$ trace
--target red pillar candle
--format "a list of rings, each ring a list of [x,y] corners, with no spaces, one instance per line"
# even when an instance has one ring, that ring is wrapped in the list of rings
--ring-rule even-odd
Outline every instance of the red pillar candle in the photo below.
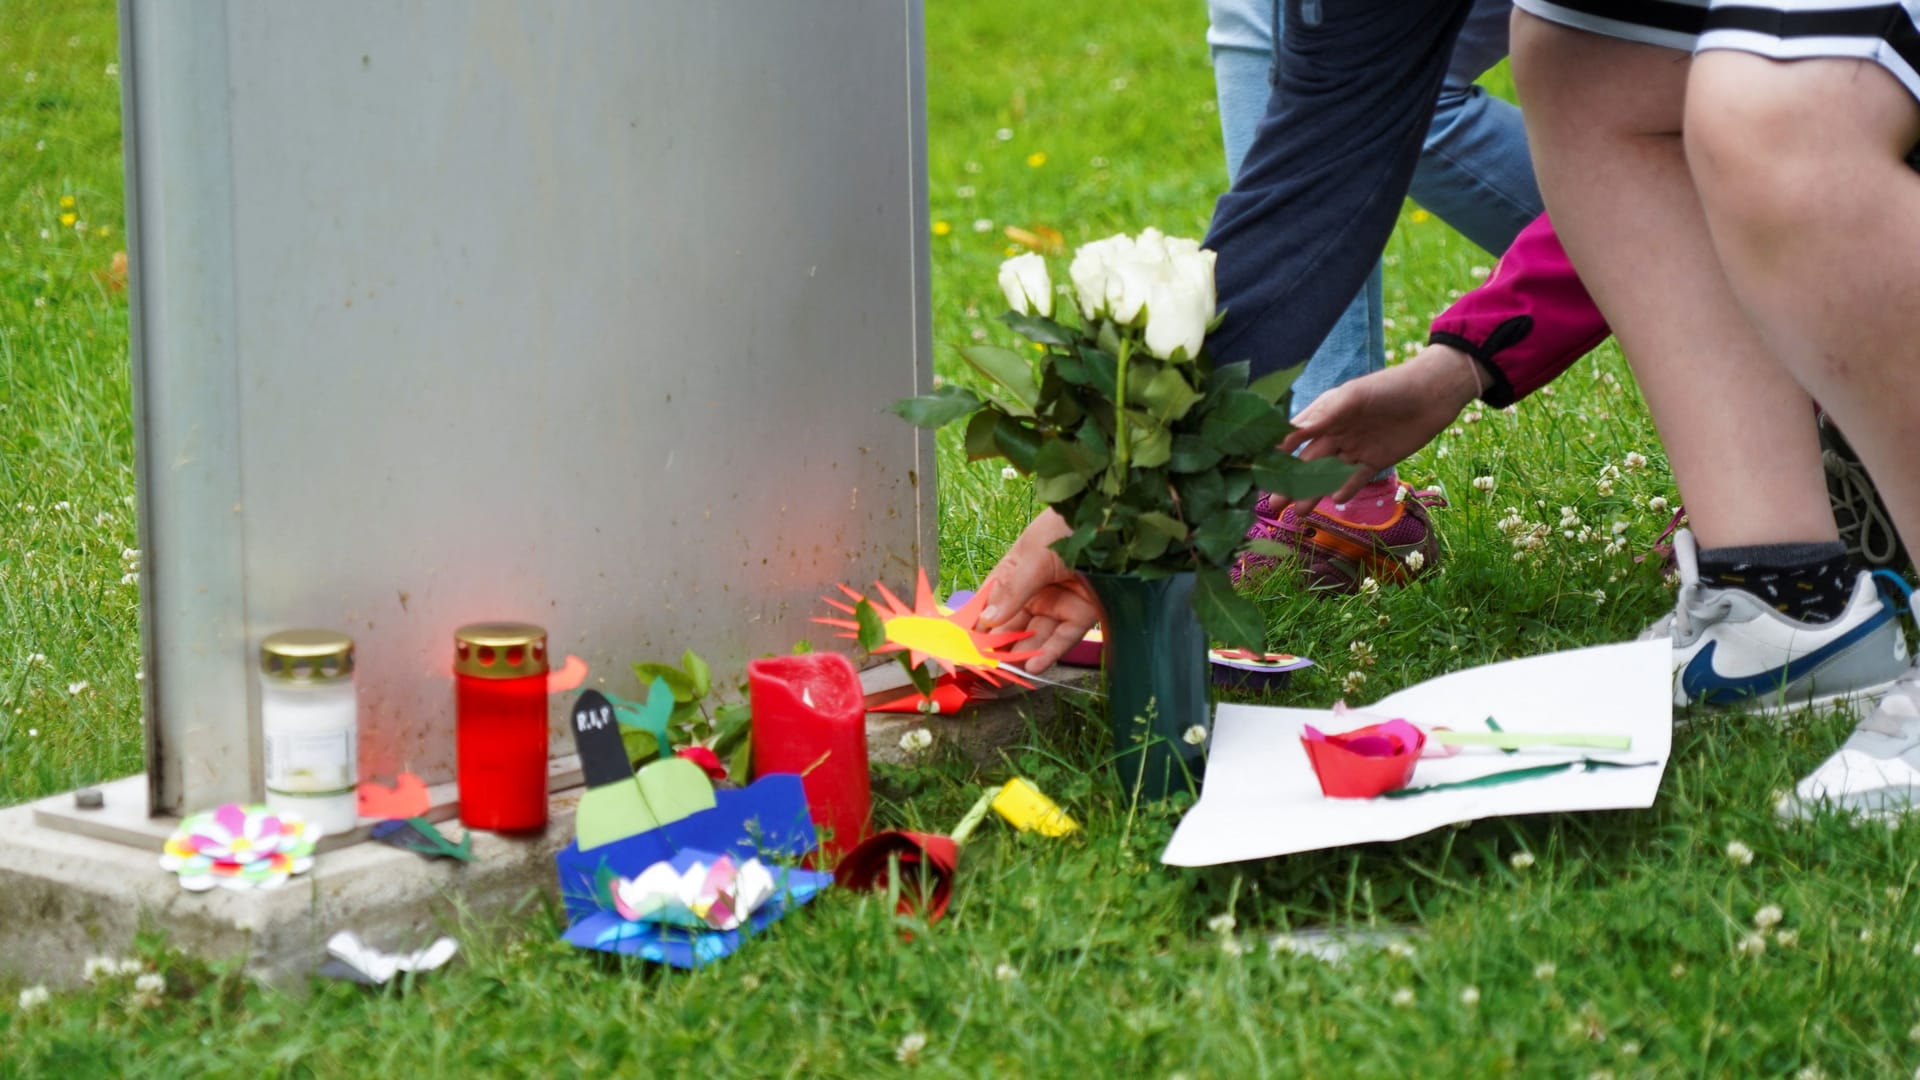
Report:
[[[463,626],[456,633],[457,775],[462,823],[471,828],[504,832],[543,830],[548,819],[547,643],[545,629],[527,624],[493,623]]]
[[[812,820],[822,834],[822,848],[828,865],[867,836],[871,810],[870,772],[866,741],[864,695],[855,670],[847,658],[830,652],[757,659],[749,663],[753,771],[756,776],[774,773],[801,773]]]

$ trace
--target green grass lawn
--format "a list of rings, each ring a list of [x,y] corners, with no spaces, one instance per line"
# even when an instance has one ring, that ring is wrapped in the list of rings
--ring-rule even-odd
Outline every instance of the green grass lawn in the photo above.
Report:
[[[561,1075],[630,1073],[861,1076],[913,1067],[929,1075],[1224,1077],[1250,1075],[1911,1075],[1920,1057],[1920,841],[1914,829],[1775,822],[1771,800],[1837,744],[1846,721],[1810,715],[1788,725],[1734,716],[1681,728],[1658,807],[1645,812],[1499,820],[1386,845],[1194,872],[1157,864],[1183,804],[1133,810],[1101,769],[1102,736],[1091,723],[1035,732],[987,774],[948,759],[878,775],[883,823],[942,829],[958,818],[980,783],[1023,772],[1088,826],[1065,842],[1013,835],[991,822],[969,847],[953,914],[911,936],[874,899],[832,892],[733,959],[695,976],[603,962],[557,943],[554,907],[532,896],[516,921],[456,924],[464,961],[399,993],[325,984],[299,1001],[142,943],[166,989],[142,995],[128,975],[16,1009],[17,980],[0,986],[0,1076]],[[0,6],[0,805],[139,769],[138,645],[125,299],[111,273],[122,230],[115,20],[107,0]],[[1273,580],[1258,586],[1275,644],[1321,663],[1276,701],[1320,705],[1342,694],[1365,701],[1459,665],[1630,637],[1671,602],[1656,558],[1637,563],[1667,520],[1672,478],[1625,367],[1611,346],[1514,410],[1472,412],[1403,470],[1417,484],[1443,486],[1444,569],[1413,587],[1350,599],[1306,599]],[[1198,237],[1224,178],[1200,0],[1032,4],[932,0],[927,16],[935,335],[942,375],[965,379],[953,345],[1004,334],[994,270],[1008,247],[1004,226],[1058,228],[1070,244],[1148,225]],[[949,585],[976,583],[1035,509],[1025,485],[1002,480],[998,463],[966,464],[950,431],[941,436],[942,566]],[[1397,353],[1423,339],[1427,319],[1493,261],[1426,214],[1408,213],[1388,255],[1389,335]],[[1360,949],[1337,967],[1288,947],[1309,930],[1415,927],[1408,945]],[[1781,918],[1762,934],[1754,916],[1771,905]]]

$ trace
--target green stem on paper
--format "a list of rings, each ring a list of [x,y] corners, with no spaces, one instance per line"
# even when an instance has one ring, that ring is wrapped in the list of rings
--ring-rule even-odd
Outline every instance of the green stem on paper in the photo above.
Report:
[[[1509,770],[1464,780],[1391,790],[1381,793],[1380,798],[1402,798],[1443,791],[1493,786],[1545,777],[1576,769],[1590,772],[1609,768],[1630,769],[1656,766],[1659,762],[1635,762],[1629,763],[1605,761],[1587,758],[1576,761]]]
[[[1486,732],[1439,730],[1430,730],[1428,737],[1441,745],[1460,746],[1490,746],[1508,750],[1530,747],[1557,746],[1626,750],[1632,748],[1631,736],[1587,733],[1535,733],[1492,731]]]

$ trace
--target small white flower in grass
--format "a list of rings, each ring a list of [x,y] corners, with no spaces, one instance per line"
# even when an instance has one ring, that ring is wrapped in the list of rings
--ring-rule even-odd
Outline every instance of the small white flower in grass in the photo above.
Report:
[[[973,161],[966,161],[963,166],[963,170],[969,174],[979,174],[982,170],[980,163]]]
[[[929,730],[925,728],[917,728],[903,734],[899,740],[899,745],[901,749],[910,753],[917,753],[925,750],[931,746],[933,738]]]
[[[1250,951],[1251,946],[1240,940],[1230,936],[1226,936],[1221,939],[1220,946],[1223,952],[1228,956],[1237,958],[1245,955]]]
[[[1550,981],[1557,975],[1557,966],[1552,962],[1540,962],[1533,968],[1533,977],[1538,981]]]
[[[123,975],[136,975],[144,971],[144,963],[137,958],[130,957],[119,960],[117,966],[117,973]]]
[[[1669,501],[1663,496],[1653,496],[1647,503],[1648,509],[1657,513],[1662,513],[1668,511],[1670,507]]]
[[[1418,572],[1425,566],[1426,558],[1421,551],[1416,550],[1407,555],[1404,562],[1409,572]]]
[[[80,681],[69,683],[67,689],[70,695],[77,696],[87,691],[90,687],[89,681],[81,680]]]
[[[1237,926],[1237,921],[1234,915],[1230,913],[1222,913],[1210,918],[1207,922],[1207,926],[1210,931],[1220,934],[1230,933]]]
[[[1738,840],[1733,840],[1726,845],[1725,852],[1727,858],[1736,864],[1742,866],[1751,865],[1754,860],[1754,853],[1749,846]]]
[[[994,227],[994,223],[991,219],[982,218],[974,220],[972,228],[975,232],[984,234],[992,231]]]
[[[973,198],[977,192],[973,185],[960,185],[955,190],[955,197],[965,199]]]
[[[1594,589],[1591,595],[1596,605],[1604,605],[1607,599],[1607,593],[1602,589]]]
[[[43,985],[37,985],[20,990],[18,998],[18,1008],[23,1012],[45,1005],[51,1000],[51,992]]]
[[[158,973],[144,973],[136,977],[134,985],[137,992],[156,996],[165,992],[166,986],[165,976]]]
[[[1770,929],[1778,925],[1782,922],[1784,915],[1782,908],[1777,905],[1769,904],[1756,911],[1752,920],[1755,927],[1762,930]]]
[[[1413,1006],[1416,1000],[1416,995],[1411,988],[1402,987],[1395,990],[1390,997],[1391,1003],[1396,1007],[1405,1008]]]
[[[1360,595],[1368,597],[1377,596],[1380,590],[1380,585],[1372,576],[1365,576],[1358,589]]]
[[[39,732],[37,728],[28,728],[28,736],[37,738],[39,736]],[[18,714],[20,710],[16,710],[16,714]]]
[[[974,341],[986,341],[988,336],[985,328],[975,327],[970,331],[970,335]]]
[[[1492,492],[1495,487],[1495,479],[1489,475],[1475,477],[1472,481],[1472,486],[1477,490],[1484,492]]]
[[[1004,467],[1001,472],[1001,476],[1004,481],[1012,481],[1018,479],[1020,474],[1014,466],[1009,465]]]
[[[926,1034],[916,1031],[903,1036],[895,1048],[895,1056],[897,1061],[904,1064],[910,1064],[916,1061],[921,1052],[925,1049],[928,1040]]]
[[[1377,617],[1376,622],[1377,626],[1384,628],[1391,624],[1391,618],[1388,614],[1382,613]]]
[[[1645,467],[1648,463],[1646,456],[1636,451],[1627,453],[1623,460],[1624,467],[1628,470],[1636,470]]]
[[[120,582],[121,586],[133,586],[138,584],[139,580],[139,573],[136,571],[130,571],[124,574]]]
[[[113,958],[101,956],[88,957],[83,964],[83,979],[88,982],[93,982],[102,977],[109,977],[117,973],[118,962]]]
[[[1610,527],[1611,533],[1617,536],[1625,533],[1629,527],[1628,521],[1616,519]]]
[[[1191,726],[1183,733],[1182,741],[1189,745],[1201,745],[1207,740],[1208,732],[1204,725],[1196,724]]]
[[[761,984],[760,978],[756,974],[749,973],[742,976],[740,981],[743,989],[750,992],[759,989]]]
[[[1109,81],[1109,89],[1113,92],[1120,92],[1125,90],[1128,85],[1128,79],[1125,77],[1115,77]]]
[[[110,78],[114,77],[118,77],[120,73],[120,69],[118,63],[110,63],[105,66],[105,75]]]
[[[1802,1068],[1795,1074],[1796,1080],[1825,1080],[1825,1072],[1816,1066],[1809,1065]]]
[[[1798,931],[1794,929],[1779,929],[1774,936],[1774,942],[1782,948],[1793,948],[1797,944],[1798,936]]]
[[[1358,692],[1366,681],[1366,674],[1362,671],[1356,669],[1347,673],[1342,682],[1343,692],[1350,694]]]
[[[1481,992],[1476,986],[1465,986],[1460,992],[1459,1000],[1462,1005],[1469,1008],[1477,1007],[1481,998]]]
[[[1749,956],[1757,956],[1765,953],[1767,944],[1765,935],[1758,932],[1745,934],[1736,944],[1735,950],[1739,954]]]
[[[1511,867],[1517,871],[1529,869],[1535,865],[1536,859],[1530,851],[1522,850],[1512,854],[1508,860]]]
[[[1462,419],[1463,423],[1470,425],[1477,423],[1482,419],[1482,413],[1477,410],[1470,410],[1463,414]]]
[[[1858,940],[1864,943],[1870,943],[1874,937],[1873,931],[1869,928],[1863,928],[1858,935]]]
[[[1415,949],[1411,944],[1403,940],[1392,940],[1386,945],[1384,951],[1389,955],[1396,958],[1411,960],[1415,954]]]
[[[1368,642],[1361,640],[1350,641],[1349,650],[1351,655],[1356,663],[1362,666],[1372,666],[1375,662],[1375,656],[1373,648]]]
[[[1297,951],[1297,942],[1290,934],[1279,934],[1271,939],[1268,946],[1270,955],[1291,954]]]
[[[1475,265],[1469,268],[1470,276],[1476,279],[1484,279],[1489,275],[1490,271],[1489,267]]]
[[[34,308],[45,308],[49,302],[45,296],[36,296],[33,302]]]
[[[1686,965],[1680,963],[1676,963],[1669,969],[1669,976],[1673,979],[1679,979],[1685,976],[1688,971]]]
[[[51,239],[51,230],[43,227],[40,231],[40,238],[43,240],[47,240]]]
[[[1006,142],[1011,141],[1014,136],[1013,129],[1004,127],[996,130],[994,136],[997,141]]]
[[[1621,1044],[1618,1052],[1625,1057],[1637,1057],[1641,1052],[1641,1045],[1637,1042],[1633,1041],[1629,1041]]]
[[[1920,1024],[1916,1024],[1908,1033],[1909,1040],[1916,1043],[1920,1043]]]
[[[1000,982],[1010,982],[1019,978],[1020,974],[1019,970],[1008,962],[1002,962],[996,966],[994,973],[995,979]]]

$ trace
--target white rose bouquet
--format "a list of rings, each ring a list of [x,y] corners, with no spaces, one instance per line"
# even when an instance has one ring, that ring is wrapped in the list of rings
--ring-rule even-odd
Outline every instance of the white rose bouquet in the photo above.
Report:
[[[1055,547],[1076,570],[1150,578],[1195,571],[1194,610],[1210,635],[1233,646],[1264,648],[1264,624],[1256,605],[1234,593],[1226,570],[1242,551],[1266,546],[1245,538],[1261,488],[1307,497],[1332,493],[1352,469],[1333,458],[1303,463],[1275,446],[1291,429],[1285,405],[1293,370],[1252,380],[1247,360],[1218,365],[1204,346],[1217,320],[1213,252],[1150,228],[1133,237],[1118,235],[1079,247],[1069,267],[1077,325],[1055,320],[1056,291],[1044,257],[1020,254],[1002,264],[998,281],[1011,309],[1000,320],[1042,349],[1036,364],[1031,351],[981,344],[960,351],[989,384],[977,390],[952,384],[896,403],[893,411],[917,426],[938,427],[966,419],[965,446],[971,459],[999,457],[1035,480],[1035,493],[1063,516],[1075,530]]]

